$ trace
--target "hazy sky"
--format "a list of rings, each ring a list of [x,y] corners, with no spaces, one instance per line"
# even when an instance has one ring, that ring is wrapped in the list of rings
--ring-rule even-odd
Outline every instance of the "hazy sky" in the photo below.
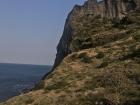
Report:
[[[36,64],[53,64],[56,52],[56,47],[62,34],[66,17],[67,17],[67,15],[75,4],[84,4],[82,3],[86,0],[0,0],[0,63],[15,63]]]

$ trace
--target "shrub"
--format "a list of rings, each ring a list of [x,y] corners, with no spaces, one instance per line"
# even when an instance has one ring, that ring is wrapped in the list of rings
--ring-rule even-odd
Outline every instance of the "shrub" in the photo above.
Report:
[[[43,80],[41,81],[37,84],[35,86],[33,89],[34,90],[39,90],[44,88],[45,86],[45,82]]]
[[[140,31],[137,31],[134,36],[134,38],[136,41],[140,41]]]
[[[99,52],[96,56],[97,59],[100,59],[104,57],[104,53],[103,52]]]
[[[71,46],[74,51],[78,51],[79,50],[81,46],[82,40],[77,38],[78,39],[74,39],[72,42],[72,45]]]
[[[132,23],[132,22],[128,17],[124,17],[120,20],[120,24],[123,25],[128,25]]]
[[[124,24],[122,20],[122,23],[121,20],[117,19],[113,19],[112,22],[113,26],[111,27],[122,29],[123,29],[127,26],[124,26],[127,24]]]
[[[92,62],[92,58],[86,55],[87,56],[82,57],[81,60],[82,62],[87,63],[91,63]]]
[[[103,68],[107,66],[108,66],[108,62],[104,61],[106,62],[103,62],[100,64],[95,67],[97,68]]]
[[[87,56],[87,53],[85,52],[81,53],[78,55],[78,59],[79,57],[80,59],[84,57],[85,56]]]

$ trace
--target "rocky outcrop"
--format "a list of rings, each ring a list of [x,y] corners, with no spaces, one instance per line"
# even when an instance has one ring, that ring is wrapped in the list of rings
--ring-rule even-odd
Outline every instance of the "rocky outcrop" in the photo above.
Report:
[[[125,16],[130,11],[134,10],[139,4],[139,0],[105,0],[98,2],[96,1],[98,0],[89,0],[85,2],[84,5],[80,6],[79,5],[75,5],[73,9],[68,16],[66,21],[63,34],[57,47],[57,53],[55,62],[54,67],[54,68],[58,66],[61,62],[65,56],[66,56],[72,52],[72,49],[70,47],[71,41],[73,40],[76,24],[80,17],[87,15],[90,16],[98,16],[110,18],[119,18],[119,19]]]
[[[128,12],[135,9],[136,8],[136,4],[134,0],[105,0],[105,16],[110,17],[117,18],[115,17],[120,18],[121,18],[125,16]]]

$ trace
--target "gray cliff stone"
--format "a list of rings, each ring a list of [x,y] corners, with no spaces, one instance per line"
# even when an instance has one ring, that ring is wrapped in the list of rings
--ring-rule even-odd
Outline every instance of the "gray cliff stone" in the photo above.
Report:
[[[73,9],[69,14],[66,20],[66,21],[63,34],[57,47],[57,52],[55,61],[54,66],[54,68],[58,66],[60,64],[64,57],[71,53],[70,44],[73,38],[74,28],[74,24],[76,23],[72,22],[76,20],[75,19],[86,14],[91,15],[97,16],[100,15],[101,17],[114,18],[119,18],[119,19],[124,17],[129,11],[135,10],[136,6],[138,8],[140,3],[139,0],[105,0],[98,2],[96,1],[98,0],[88,0],[83,4],[85,5],[79,6],[80,5],[75,5]]]

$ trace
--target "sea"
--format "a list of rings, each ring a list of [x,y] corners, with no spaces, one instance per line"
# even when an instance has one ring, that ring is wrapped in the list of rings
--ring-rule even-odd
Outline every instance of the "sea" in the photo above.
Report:
[[[35,84],[39,82],[44,75],[51,70],[52,66],[42,65],[37,65],[21,64],[12,64],[4,63],[0,63],[0,102],[4,101],[12,97],[20,94],[23,90],[32,88]]]

